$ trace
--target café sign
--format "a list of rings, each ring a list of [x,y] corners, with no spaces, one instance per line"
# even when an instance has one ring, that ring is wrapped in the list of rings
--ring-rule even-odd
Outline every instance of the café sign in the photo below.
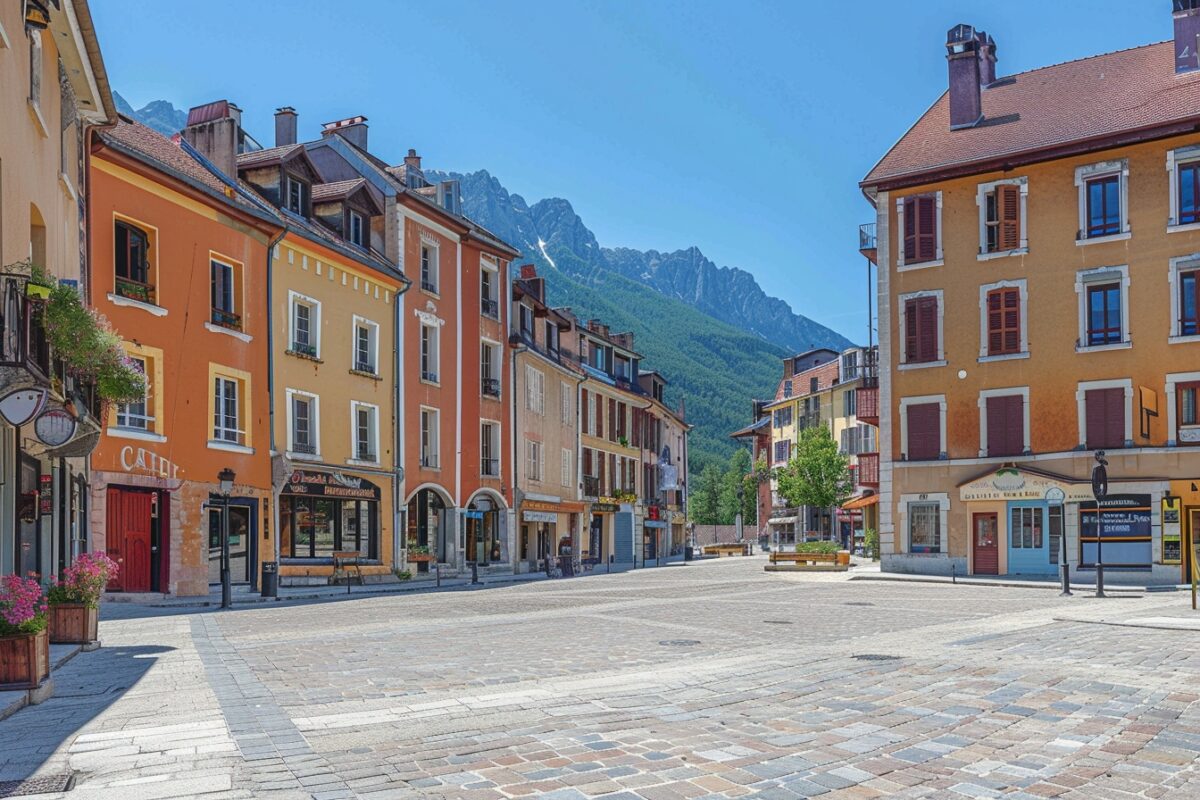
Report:
[[[296,470],[292,474],[283,490],[283,495],[298,496],[311,496],[342,499],[357,499],[377,501],[381,500],[381,491],[379,487],[360,477],[337,472],[321,472],[302,470]]]
[[[1046,500],[1060,503],[1073,503],[1094,500],[1090,486],[1085,483],[1070,483],[1012,468],[1003,468],[993,473],[960,486],[960,499],[965,502],[986,501]]]

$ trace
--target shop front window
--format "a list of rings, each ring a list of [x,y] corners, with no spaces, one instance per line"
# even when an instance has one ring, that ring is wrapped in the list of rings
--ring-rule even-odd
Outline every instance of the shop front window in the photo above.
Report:
[[[410,554],[427,554],[436,556],[440,561],[446,561],[444,527],[448,522],[445,503],[439,493],[431,489],[422,489],[408,504],[407,548]],[[422,563],[422,568],[428,566]]]
[[[347,500],[317,497],[290,497],[285,495],[281,500],[281,523],[284,552],[294,558],[331,558],[334,552],[356,551],[365,559],[378,559],[378,502],[363,500]]]

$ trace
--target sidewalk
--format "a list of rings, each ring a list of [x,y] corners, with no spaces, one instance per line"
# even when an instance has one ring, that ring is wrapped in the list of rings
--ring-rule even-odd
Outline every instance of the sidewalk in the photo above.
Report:
[[[51,669],[49,677],[37,689],[28,689],[0,691],[0,719],[1,721],[27,705],[42,703],[54,694],[54,672],[84,650],[84,646],[79,644],[50,644],[49,660]]]
[[[882,572],[878,563],[864,562],[854,568],[848,580],[865,580],[1019,588],[1061,590],[1061,582],[1058,576],[1037,577],[1033,576],[1010,577],[1006,576],[960,576],[956,577],[929,575]],[[1182,591],[1190,591],[1190,585],[1142,585],[1112,582],[1111,578],[1106,581],[1105,590],[1110,593],[1152,593]],[[1095,591],[1094,579],[1090,573],[1088,582],[1071,581],[1070,587],[1073,592],[1091,593]]]

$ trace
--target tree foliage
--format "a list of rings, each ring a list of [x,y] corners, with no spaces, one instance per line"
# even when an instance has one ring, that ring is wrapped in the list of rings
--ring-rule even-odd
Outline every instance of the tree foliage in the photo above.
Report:
[[[779,494],[792,506],[806,506],[818,508],[828,508],[840,505],[853,494],[853,486],[850,476],[848,458],[841,454],[829,428],[823,425],[803,429],[792,459],[777,471]]]

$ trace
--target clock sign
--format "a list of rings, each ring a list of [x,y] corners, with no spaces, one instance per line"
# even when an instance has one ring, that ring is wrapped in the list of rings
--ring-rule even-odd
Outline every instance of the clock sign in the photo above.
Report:
[[[63,409],[53,409],[43,413],[36,419],[34,427],[37,438],[43,443],[52,447],[60,446],[71,440],[75,433],[77,425],[76,420]]]

